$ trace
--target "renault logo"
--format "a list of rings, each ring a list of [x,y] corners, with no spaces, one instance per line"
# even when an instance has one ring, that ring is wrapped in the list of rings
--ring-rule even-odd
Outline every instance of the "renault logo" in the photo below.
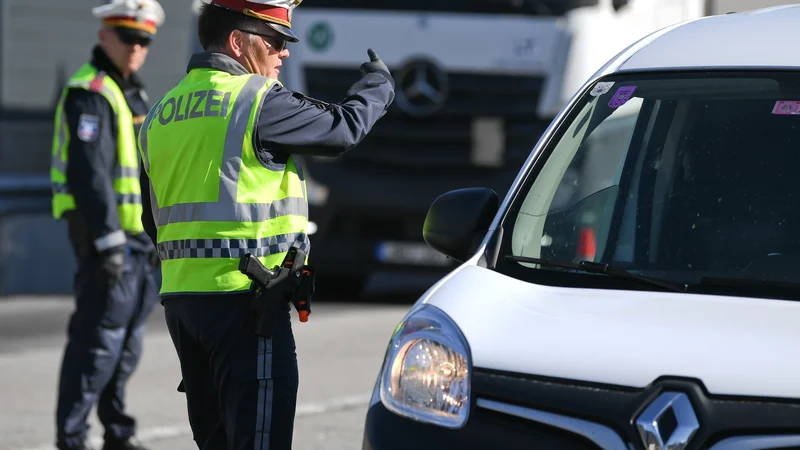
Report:
[[[447,76],[443,69],[433,62],[425,59],[418,59],[410,62],[403,67],[397,76],[396,102],[400,108],[409,115],[417,117],[429,116],[439,111],[446,101],[449,89]]]
[[[636,426],[640,436],[647,450],[684,450],[699,428],[699,423],[689,398],[685,393],[675,392],[664,392],[643,411],[636,421]]]

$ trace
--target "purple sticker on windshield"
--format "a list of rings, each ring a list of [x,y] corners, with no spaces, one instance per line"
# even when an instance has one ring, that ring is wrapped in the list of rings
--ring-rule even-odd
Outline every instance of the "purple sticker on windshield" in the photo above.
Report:
[[[772,114],[779,115],[800,115],[800,101],[777,101],[772,111]]]
[[[636,86],[620,86],[614,94],[612,98],[609,102],[608,106],[612,108],[617,108],[623,105],[631,98],[633,94],[636,89]]]

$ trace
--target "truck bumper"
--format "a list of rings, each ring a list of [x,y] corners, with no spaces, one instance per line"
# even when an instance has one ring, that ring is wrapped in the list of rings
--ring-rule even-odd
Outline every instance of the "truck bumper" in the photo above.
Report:
[[[502,199],[518,171],[496,172],[484,172],[480,177],[473,173],[440,173],[434,172],[416,173],[405,170],[381,168],[368,170],[354,165],[306,161],[310,209],[310,221],[314,223],[315,232],[311,236],[310,263],[316,266],[320,277],[346,280],[350,282],[361,279],[377,289],[395,284],[412,289],[426,288],[457,266],[458,262],[448,258],[426,245],[422,236],[424,221],[431,203],[439,196],[451,190],[469,187],[482,186],[494,189]]]

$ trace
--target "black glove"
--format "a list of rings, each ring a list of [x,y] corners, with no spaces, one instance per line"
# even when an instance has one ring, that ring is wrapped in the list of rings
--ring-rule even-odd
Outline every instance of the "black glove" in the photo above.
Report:
[[[377,71],[382,71],[389,75],[390,75],[390,71],[386,65],[377,55],[372,49],[368,49],[368,55],[371,62],[363,63],[360,68],[363,75],[367,75],[369,73]]]
[[[124,272],[125,254],[125,247],[116,247],[100,253],[101,259],[100,269],[102,274],[111,284],[115,284],[121,280]]]

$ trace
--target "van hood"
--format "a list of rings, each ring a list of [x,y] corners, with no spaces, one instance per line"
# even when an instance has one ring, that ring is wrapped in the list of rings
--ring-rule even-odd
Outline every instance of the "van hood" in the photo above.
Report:
[[[657,379],[666,376],[695,378],[701,380],[710,394],[800,398],[800,361],[797,357],[800,340],[800,302],[778,300],[655,292],[585,289],[544,286],[518,280],[481,267],[464,265],[431,289],[424,303],[437,306],[454,319],[469,342],[474,367],[510,372],[640,388],[645,388]]]

